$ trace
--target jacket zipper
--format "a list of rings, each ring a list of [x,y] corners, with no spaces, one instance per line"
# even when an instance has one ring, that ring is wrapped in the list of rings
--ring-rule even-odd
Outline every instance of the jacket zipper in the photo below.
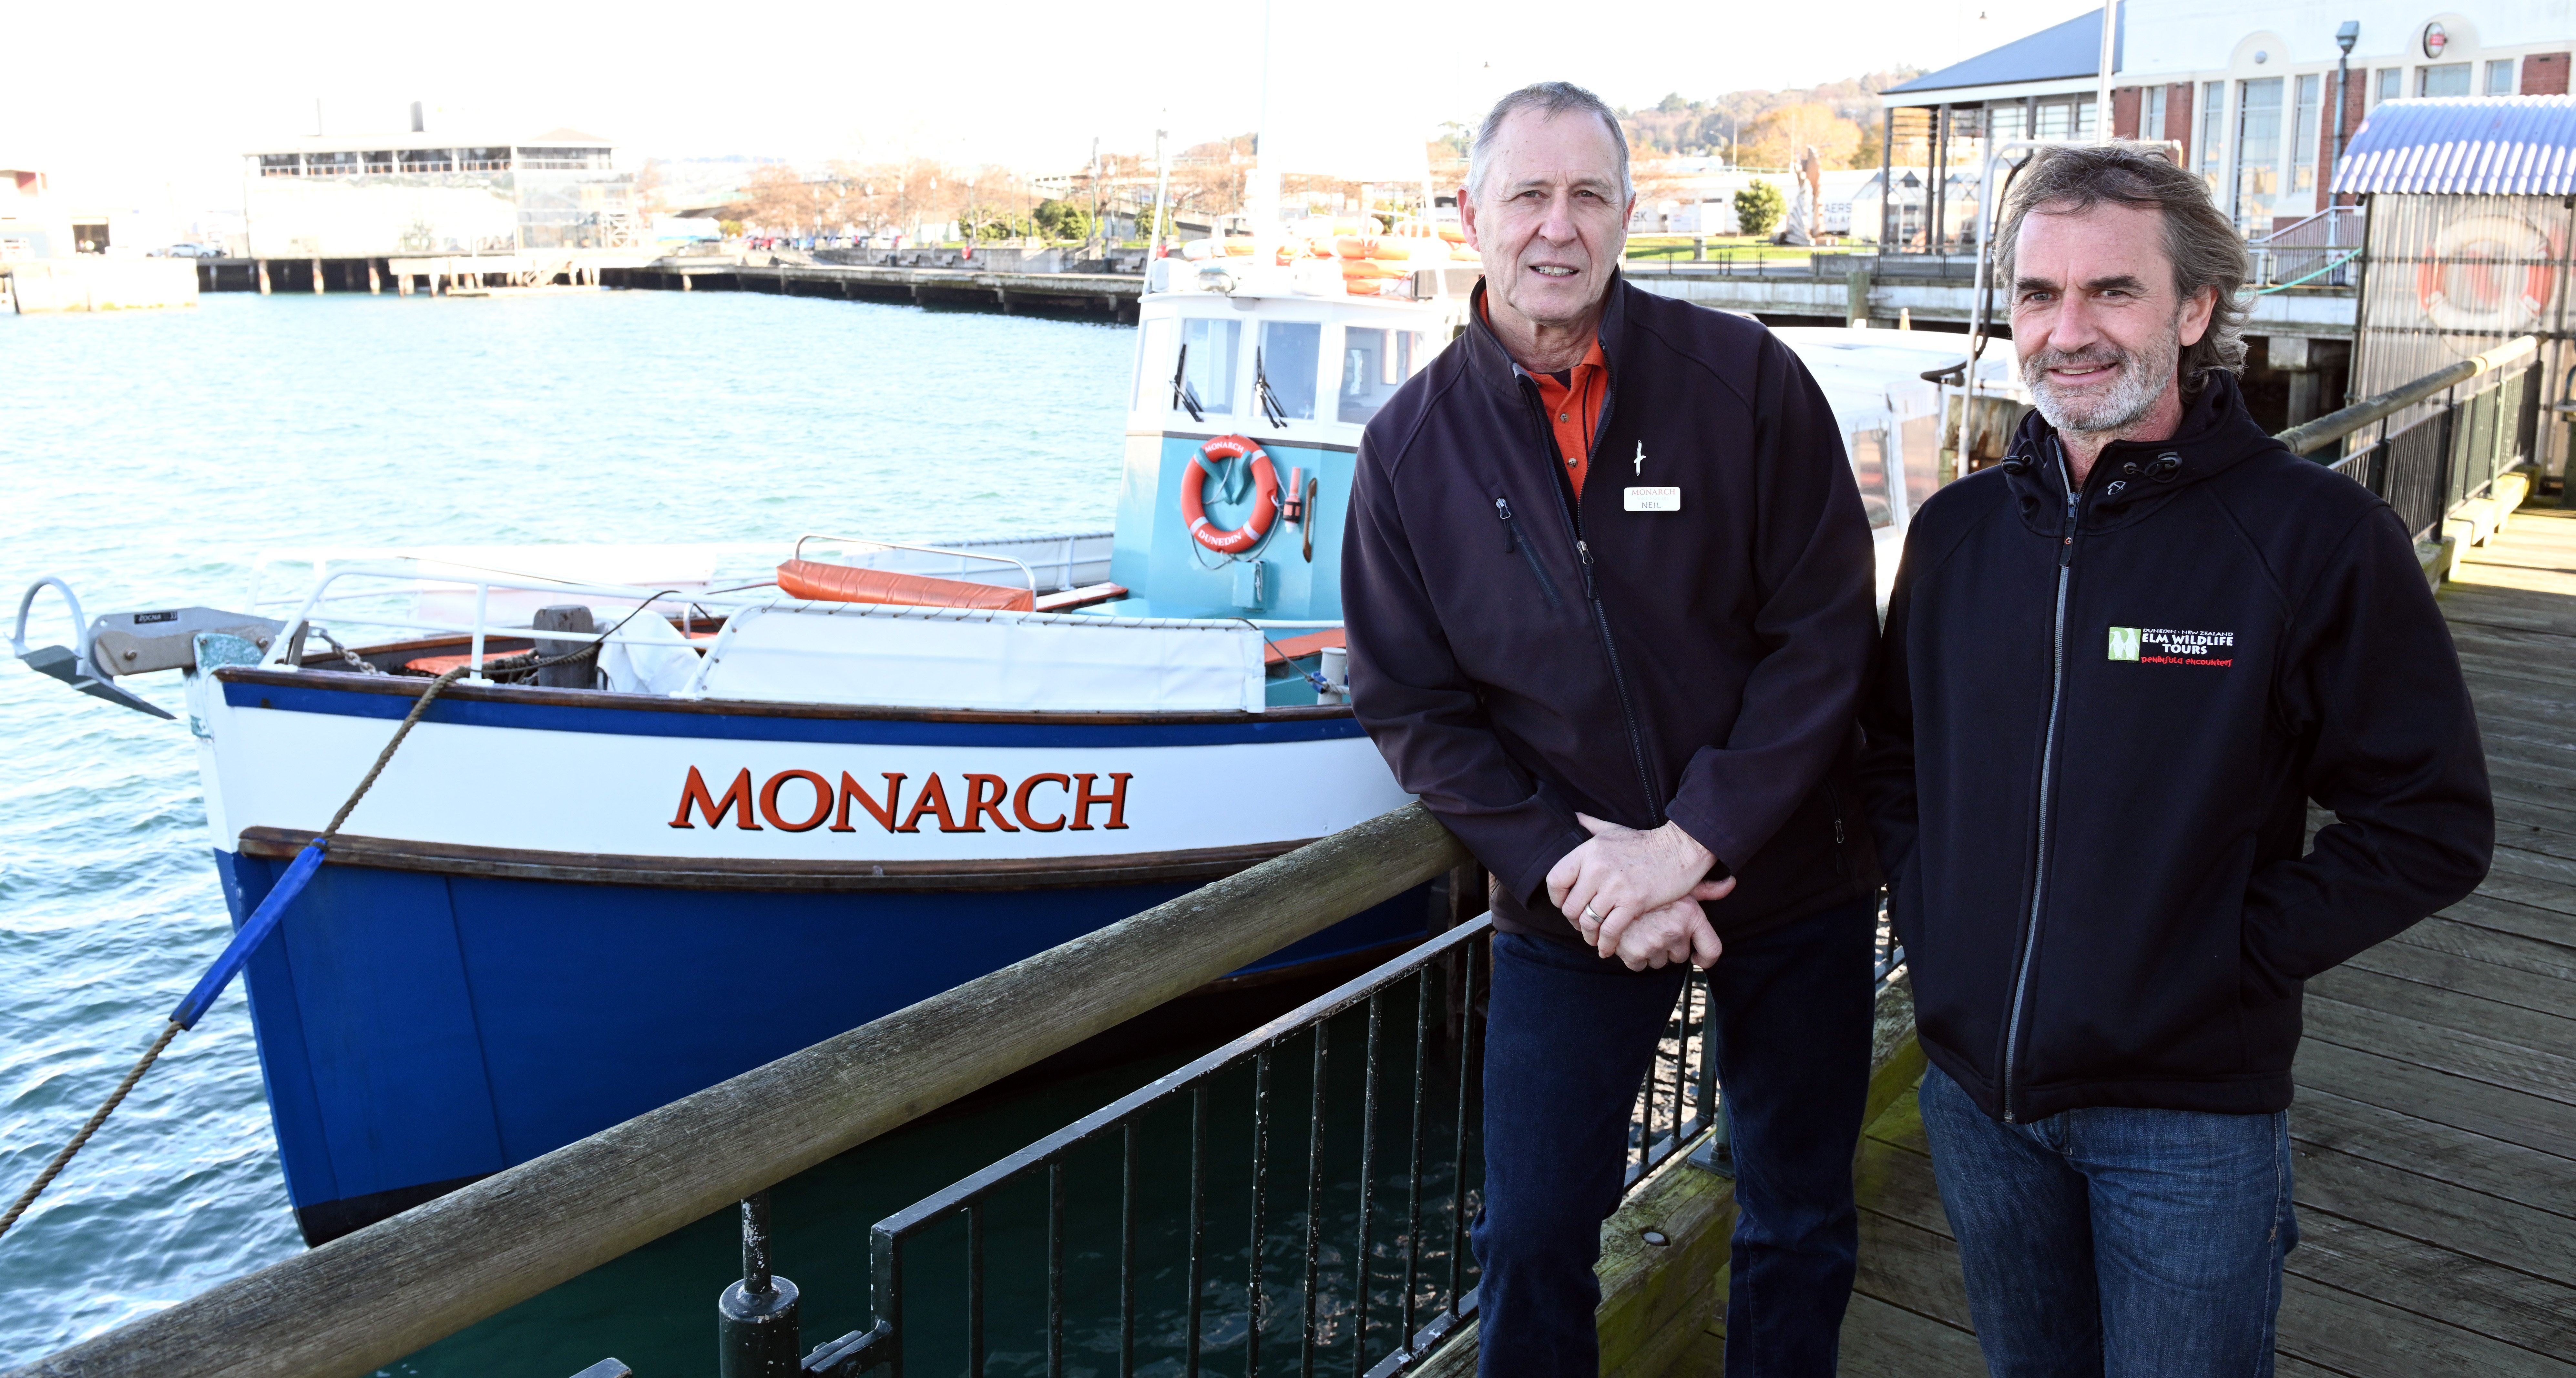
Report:
[[[2001,1083],[2004,1123],[2017,1123],[2012,1096],[2031,967],[2045,902],[2050,864],[2050,826],[2055,753],[2065,684],[2065,640],[2067,604],[2080,497],[2060,451],[2059,465],[2068,493],[2057,569],[2052,656],[2052,688],[2039,776],[2033,895],[2016,971]]]
[[[1833,817],[1832,831],[1834,847],[1833,860],[1834,872],[1837,877],[1845,877],[1849,875],[1845,854],[1845,824],[1838,791],[1828,777],[1823,783]]]
[[[1654,782],[1609,623],[1597,593],[1593,556],[1576,523],[1562,482],[1549,485],[1578,555],[1584,581],[1584,591],[1613,681],[1646,809],[1659,825],[1663,819],[1662,797]],[[1527,392],[1523,392],[1525,407],[1544,442],[1553,440],[1553,434]],[[1540,447],[1550,466],[1560,463],[1550,442]],[[1606,428],[1611,399],[1605,394],[1599,425]]]
[[[1513,516],[1506,497],[1497,495],[1493,501],[1507,541],[1507,553],[1514,552],[1520,553],[1536,579],[1549,608],[1555,610],[1561,607],[1561,598],[1531,545],[1518,539]]]

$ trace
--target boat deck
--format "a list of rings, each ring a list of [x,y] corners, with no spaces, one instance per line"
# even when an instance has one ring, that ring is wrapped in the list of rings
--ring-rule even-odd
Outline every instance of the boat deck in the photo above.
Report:
[[[2429,1375],[2576,1375],[2576,1052],[2576,511],[2525,508],[2486,546],[2473,549],[2441,596],[2476,699],[2496,794],[2498,846],[2491,875],[2474,896],[2310,984],[2292,1124],[2302,1244],[2290,1255],[2280,1316],[2278,1372],[2285,1377],[2425,1378]],[[1912,1096],[1903,1096],[1869,1129],[1860,1153],[1861,1247],[1859,1283],[1843,1334],[1844,1375],[1983,1375],[1958,1264]]]

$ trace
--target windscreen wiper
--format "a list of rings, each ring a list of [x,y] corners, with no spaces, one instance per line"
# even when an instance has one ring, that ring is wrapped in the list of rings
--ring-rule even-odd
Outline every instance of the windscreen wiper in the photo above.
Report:
[[[1187,410],[1195,423],[1204,423],[1203,410],[1192,388],[1185,379],[1188,346],[1184,342],[1179,349],[1179,359],[1172,381],[1172,404],[1174,408]]]
[[[1260,347],[1255,348],[1255,395],[1256,405],[1264,417],[1277,429],[1285,429],[1286,415],[1267,381]]]

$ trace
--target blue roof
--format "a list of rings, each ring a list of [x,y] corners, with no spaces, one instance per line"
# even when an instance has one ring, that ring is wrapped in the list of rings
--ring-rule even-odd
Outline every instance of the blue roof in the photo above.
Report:
[[[2346,193],[2564,195],[2576,193],[2576,96],[2397,99],[2375,107],[2349,142],[2333,190]]]
[[[1904,94],[2099,75],[2101,14],[2096,8],[2054,26],[1893,87],[1881,94]],[[2125,35],[2125,7],[2119,32],[2115,34],[2114,68],[2116,72]]]

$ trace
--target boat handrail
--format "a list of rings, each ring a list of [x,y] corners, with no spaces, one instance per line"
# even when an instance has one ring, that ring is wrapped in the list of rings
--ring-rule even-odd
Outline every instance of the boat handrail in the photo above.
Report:
[[[1021,571],[1033,599],[1037,593],[1037,583],[1030,565],[1013,557],[985,554],[956,548],[911,544],[868,538],[809,532],[799,537],[792,550],[792,558],[801,559],[803,546],[809,541],[817,540],[848,545],[865,545],[885,549],[951,556],[1012,565]]]
[[[474,590],[475,614],[469,623],[362,613],[333,613],[336,622],[470,637],[471,678],[481,680],[487,638],[495,631],[539,635],[551,641],[668,645],[668,640],[602,631],[585,632],[490,625],[489,598],[495,588],[557,593],[641,606],[663,603],[731,613],[755,607],[781,606],[830,610],[837,614],[934,620],[1009,621],[1124,628],[1248,627],[1260,631],[1313,631],[1343,627],[1342,619],[1272,619],[1237,617],[1121,617],[1082,613],[1021,612],[917,605],[820,603],[786,598],[772,591],[756,595],[645,589],[641,586],[579,583],[537,576],[518,576],[436,561],[411,559],[324,565],[260,663],[263,668],[298,668],[287,660],[322,603],[385,595],[330,591],[343,578],[429,579]]]
[[[486,641],[490,632],[489,599],[494,587],[576,595],[644,606],[672,600],[688,606],[737,608],[776,600],[776,595],[755,600],[709,593],[675,594],[672,590],[585,583],[484,571],[442,561],[361,561],[335,566],[325,563],[259,664],[264,668],[297,668],[287,662],[292,649],[300,647],[316,606],[325,600],[329,587],[345,578],[433,579],[473,589],[476,609],[471,623],[463,626],[361,614],[334,614],[341,622],[463,634],[471,638],[471,679],[482,680]],[[642,639],[605,631],[585,632],[543,629],[548,640],[631,643]]]

